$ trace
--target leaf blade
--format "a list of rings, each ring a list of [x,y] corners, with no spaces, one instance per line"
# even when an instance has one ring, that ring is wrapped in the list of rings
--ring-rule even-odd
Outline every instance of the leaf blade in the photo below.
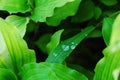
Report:
[[[94,30],[94,27],[92,26],[85,28],[85,30],[84,30],[80,33],[73,37],[69,39],[64,41],[55,48],[50,54],[46,60],[46,62],[58,63],[62,63],[65,59],[66,57],[70,55],[70,54],[81,41],[92,31]]]

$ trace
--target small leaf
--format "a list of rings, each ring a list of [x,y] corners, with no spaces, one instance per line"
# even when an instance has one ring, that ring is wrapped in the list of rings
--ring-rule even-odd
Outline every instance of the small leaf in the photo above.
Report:
[[[23,80],[77,80],[75,79],[80,80],[88,80],[84,75],[72,69],[68,68],[68,67],[61,64],[53,63],[51,63],[43,62],[38,64],[36,63],[27,64],[23,67],[22,68],[21,72],[19,74],[22,79]],[[43,73],[44,71],[44,75]]]
[[[67,18],[68,16],[72,16],[75,15],[78,9],[79,5],[81,1],[82,0],[75,0],[72,2],[70,2],[63,6],[59,8],[56,8],[54,11],[54,15],[50,17],[47,18],[46,23],[49,25],[54,26],[58,26],[60,24],[61,20],[63,20]],[[70,10],[69,11],[69,9],[70,9]]]
[[[32,50],[28,49],[26,42],[23,40],[19,33],[18,29],[14,26],[10,24],[1,18],[0,19],[0,25],[3,25],[1,26],[0,27],[0,44],[1,42],[0,49],[0,67],[10,69],[14,71],[16,73],[18,73],[20,69],[24,64],[32,62],[35,62],[35,52]]]
[[[29,21],[29,18],[25,17],[21,17],[14,15],[10,15],[12,16],[8,16],[5,20],[13,25],[17,27],[20,33],[21,37],[24,37],[26,31],[27,25]]]
[[[9,12],[10,13],[16,13],[20,12],[24,13],[30,11],[31,10],[30,5],[28,1],[29,0],[0,0],[0,10],[5,10]]]
[[[112,6],[118,3],[118,1],[116,0],[101,0],[99,1],[108,6]]]
[[[48,43],[50,39],[50,37],[53,35],[50,33],[46,34],[45,34],[40,37],[35,43],[37,45],[39,49],[45,53],[47,53],[47,49],[46,46]]]
[[[47,17],[49,17],[53,16],[54,12],[54,10],[55,8],[64,6],[66,3],[74,1],[75,0],[35,0],[35,7],[32,13],[32,17],[31,15],[32,20],[36,21],[37,23],[37,21],[41,22],[45,22]]]
[[[102,29],[102,33],[104,41],[105,41],[106,45],[109,45],[111,35],[112,31],[112,27],[114,20],[111,18],[104,18]]]
[[[76,23],[80,23],[91,19],[94,17],[94,7],[95,7],[93,2],[90,0],[83,0],[80,5],[78,11],[76,15],[72,17],[72,22]]]
[[[116,18],[113,24],[111,37],[110,40],[110,45],[118,43],[120,40],[119,33],[120,35],[120,13]]]
[[[46,47],[47,47],[47,52],[50,53],[57,47],[60,42],[60,39],[62,32],[65,30],[61,29],[63,30],[59,30],[52,35],[51,38],[50,42],[48,43]]]
[[[94,10],[94,18],[97,19],[99,18],[102,13],[102,11],[100,7],[95,7]]]
[[[91,32],[95,29],[95,28],[91,26],[86,28],[83,30],[83,31],[69,39],[66,40],[60,43],[50,54],[46,60],[46,62],[57,63],[62,63],[65,59],[65,58],[69,56],[70,54],[81,41]]]
[[[0,80],[18,80],[16,74],[15,76],[14,72],[10,71],[12,70],[0,68]]]

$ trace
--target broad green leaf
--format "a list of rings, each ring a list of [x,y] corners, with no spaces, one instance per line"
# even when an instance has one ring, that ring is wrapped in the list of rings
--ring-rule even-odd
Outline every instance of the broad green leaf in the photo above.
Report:
[[[88,79],[89,80],[93,80],[94,73],[92,71],[88,70],[83,67],[79,65],[73,64],[68,64],[69,67],[76,70],[85,75]]]
[[[114,20],[115,19],[109,18],[104,18],[102,28],[102,33],[104,41],[106,44],[107,45],[109,45],[111,35],[112,31],[112,27]]]
[[[26,31],[27,25],[29,21],[29,18],[25,17],[15,16],[17,15],[10,15],[12,16],[8,16],[5,20],[11,24],[17,27],[19,31],[21,36],[24,37]]]
[[[48,43],[46,47],[47,47],[48,54],[49,53],[50,53],[59,45],[61,36],[63,31],[65,31],[63,29],[61,30],[59,30],[52,35],[51,38],[50,42]]]
[[[19,33],[18,29],[1,18],[0,19],[0,56],[1,54],[0,59],[0,67],[10,69],[17,73],[18,73],[20,69],[24,64],[32,62],[35,62],[35,54],[33,50],[28,49],[26,42],[23,40]]]
[[[76,35],[71,38],[68,39],[60,43],[50,54],[46,60],[46,62],[57,63],[62,63],[65,59],[65,58],[69,56],[70,54],[81,41],[91,32],[95,29],[93,26],[92,26],[85,28],[83,31]]]
[[[45,53],[47,53],[47,49],[46,46],[48,43],[50,39],[50,37],[53,35],[50,33],[46,34],[45,34],[40,37],[35,43],[37,45],[39,49]]]
[[[10,13],[15,13],[20,12],[24,13],[30,11],[31,10],[30,6],[30,2],[29,4],[28,0],[0,0],[0,10],[5,10],[9,12]]]
[[[120,40],[119,33],[120,35],[120,13],[116,18],[113,24],[111,37],[110,40],[110,45],[112,45],[118,43]]]
[[[41,62],[43,63],[36,64],[38,63],[25,64],[27,65],[23,66],[21,72],[19,74],[22,79],[23,80],[88,80],[84,75],[72,69],[68,68],[68,67],[61,64],[53,63]]]
[[[76,15],[72,17],[72,22],[78,23],[79,22],[83,22],[89,20],[94,17],[94,7],[95,7],[93,2],[90,0],[83,0],[80,5],[78,11]]]
[[[104,57],[98,62],[95,69],[95,73],[94,80],[114,80],[113,77],[113,72],[115,69],[120,67],[120,41],[114,45],[111,45],[106,48],[103,52],[104,53]]]
[[[97,19],[99,18],[102,13],[102,11],[100,7],[95,7],[94,10],[94,18]]]
[[[94,80],[114,80],[113,74],[114,70],[117,70],[115,69],[120,68],[120,36],[119,38],[120,30],[120,21],[119,23],[120,17],[120,13],[115,20],[112,27],[112,31],[109,45],[108,46],[103,52],[104,53],[104,57],[98,62],[95,69],[95,73]],[[108,32],[110,31],[105,30]]]
[[[54,10],[55,8],[64,6],[65,4],[69,2],[73,2],[75,0],[35,0],[35,7],[32,13],[32,17],[31,15],[32,20],[36,21],[37,23],[37,21],[41,22],[45,22],[47,17],[49,17],[53,16],[54,12]]]
[[[15,76],[14,72],[10,71],[12,70],[0,68],[0,80],[18,80],[16,74]]]
[[[61,20],[63,20],[67,18],[68,16],[72,16],[75,15],[78,9],[79,5],[81,1],[82,0],[75,0],[72,2],[68,3],[62,7],[58,8],[57,7],[54,11],[54,15],[50,17],[47,18],[46,23],[49,25],[56,26],[60,24]]]
[[[119,2],[116,0],[101,0],[99,1],[108,6],[111,6],[117,4]]]
[[[120,80],[120,68],[116,69],[113,71],[113,76],[114,80]]]

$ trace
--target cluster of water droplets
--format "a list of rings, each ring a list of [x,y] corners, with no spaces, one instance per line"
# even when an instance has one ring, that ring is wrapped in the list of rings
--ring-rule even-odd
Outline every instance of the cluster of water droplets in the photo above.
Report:
[[[74,48],[78,45],[73,42],[70,43],[72,44],[66,45],[65,44],[63,45],[62,46],[63,51],[67,51],[71,49],[74,50],[72,49],[76,49]]]

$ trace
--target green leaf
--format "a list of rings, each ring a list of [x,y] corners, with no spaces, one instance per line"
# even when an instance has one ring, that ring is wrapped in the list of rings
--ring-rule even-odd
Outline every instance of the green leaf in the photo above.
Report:
[[[92,19],[94,15],[94,7],[95,7],[93,2],[90,0],[83,0],[81,3],[81,4],[76,15],[72,17],[72,22],[73,22],[77,23],[86,21]],[[89,13],[89,14],[88,15],[88,13]]]
[[[26,42],[23,40],[19,33],[18,29],[1,18],[0,19],[0,25],[3,25],[1,26],[0,27],[0,45],[1,43],[0,48],[0,67],[1,67],[13,70],[16,73],[18,73],[20,69],[24,64],[32,62],[35,62],[35,54],[33,50],[28,49]]]
[[[95,7],[94,10],[94,18],[97,19],[99,18],[102,13],[102,11],[100,7]]]
[[[36,21],[37,23],[37,21],[41,22],[45,22],[47,17],[49,17],[53,16],[54,12],[54,10],[55,8],[64,6],[65,4],[69,2],[73,2],[75,0],[35,0],[35,7],[32,13],[32,17],[31,15],[32,20]]]
[[[16,74],[15,76],[14,72],[10,71],[12,70],[0,68],[0,80],[18,80]]]
[[[30,5],[28,1],[29,0],[0,0],[0,10],[5,10],[9,12],[10,13],[15,13],[20,12],[24,13],[30,11],[31,10]]]
[[[29,21],[29,18],[25,17],[15,16],[17,15],[11,15],[9,16],[5,19],[5,20],[13,25],[18,28],[19,31],[21,36],[24,37],[26,31],[27,25]]]
[[[79,5],[81,1],[82,0],[75,0],[72,2],[68,3],[65,5],[59,8],[56,8],[54,11],[54,15],[50,17],[47,18],[46,23],[49,25],[54,26],[58,26],[60,24],[61,20],[63,20],[67,18],[68,16],[72,16],[75,15],[78,9]]]
[[[113,71],[113,74],[114,80],[120,80],[120,68],[116,69]]]
[[[101,2],[107,6],[112,6],[118,3],[118,1],[116,0],[100,0],[100,2]]]
[[[107,45],[109,45],[111,35],[112,31],[112,27],[114,20],[111,18],[104,18],[103,24],[102,27],[102,33],[104,41],[106,44]]]
[[[85,75],[88,79],[89,80],[93,80],[94,73],[92,71],[88,70],[83,67],[79,65],[73,64],[68,64],[69,67],[76,70]]]
[[[46,46],[48,43],[50,39],[50,37],[53,35],[50,33],[46,34],[45,34],[40,37],[35,43],[37,45],[39,49],[45,53],[47,53],[47,49]]]
[[[22,68],[21,72],[19,74],[22,79],[23,80],[77,80],[75,79],[80,80],[88,80],[84,75],[72,69],[68,68],[68,67],[61,64],[53,63],[51,63],[43,62],[38,64],[36,63],[27,64],[23,67]],[[44,71],[44,75],[43,73]]]
[[[60,38],[62,34],[62,32],[65,30],[61,29],[63,30],[59,30],[52,35],[51,38],[50,42],[48,43],[46,47],[47,47],[47,52],[50,53],[57,47],[60,42]]]
[[[65,58],[69,56],[70,54],[81,41],[91,32],[95,29],[93,26],[91,26],[86,28],[83,30],[83,31],[69,39],[66,40],[60,43],[50,54],[46,60],[46,62],[57,63],[62,63],[65,59]]]
[[[113,24],[111,37],[110,40],[110,45],[112,45],[118,43],[120,40],[119,33],[120,35],[120,13],[115,20]]]
[[[108,46],[103,52],[104,53],[104,57],[98,62],[95,69],[95,73],[94,80],[114,80],[113,77],[113,72],[115,69],[120,67],[120,40],[117,44]]]
[[[114,70],[117,70],[115,69],[120,68],[120,58],[119,60],[120,56],[120,36],[119,38],[120,30],[120,21],[119,23],[120,19],[120,13],[115,20],[112,27],[112,31],[109,45],[108,46],[103,52],[104,53],[104,57],[98,62],[95,69],[95,73],[94,80],[114,80],[113,74]],[[110,31],[105,30],[108,32]]]

